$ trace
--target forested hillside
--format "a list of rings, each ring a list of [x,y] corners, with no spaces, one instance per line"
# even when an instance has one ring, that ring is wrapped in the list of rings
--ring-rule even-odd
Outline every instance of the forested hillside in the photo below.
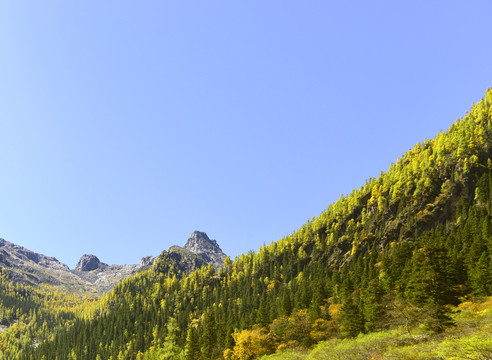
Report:
[[[70,327],[75,323],[75,319],[92,318],[95,310],[96,298],[91,296],[82,297],[77,295],[64,293],[50,286],[32,287],[13,281],[11,272],[0,267],[0,359],[17,359],[19,354],[27,349],[31,349],[38,344],[51,339],[57,332],[66,327]]]
[[[244,254],[232,261],[229,257],[217,272],[210,264],[185,276],[164,252],[154,267],[122,282],[99,300],[97,309],[90,318],[80,316],[35,347],[33,341],[24,341],[16,359],[253,359],[263,355],[290,349],[310,348],[318,342],[334,338],[353,338],[359,334],[401,328],[410,333],[418,326],[431,333],[443,333],[456,324],[450,307],[462,301],[492,295],[492,90],[488,90],[482,101],[473,106],[469,113],[432,139],[417,144],[377,179],[371,179],[358,189],[340,199],[292,234],[253,253]]]

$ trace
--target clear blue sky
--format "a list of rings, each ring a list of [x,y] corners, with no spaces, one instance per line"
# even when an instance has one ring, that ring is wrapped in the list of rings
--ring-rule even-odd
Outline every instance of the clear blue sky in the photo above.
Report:
[[[93,253],[106,263],[137,263],[144,255],[156,255],[173,244],[183,245],[193,230],[204,231],[217,240],[225,252],[233,257],[285,236],[322,211],[342,194],[361,186],[367,178],[376,176],[416,143],[432,137],[460,117],[492,86],[491,1],[120,1],[5,1],[0,2],[0,237],[46,255],[53,255],[73,268],[81,254]]]

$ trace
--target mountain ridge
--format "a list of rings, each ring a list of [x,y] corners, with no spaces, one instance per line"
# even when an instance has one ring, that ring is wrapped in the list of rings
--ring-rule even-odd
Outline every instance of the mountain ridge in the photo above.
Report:
[[[100,261],[98,257],[92,254],[83,254],[74,269],[70,269],[67,265],[59,261],[55,258],[40,254],[0,238],[0,265],[5,271],[9,271],[12,277],[12,281],[27,285],[35,286],[45,284],[57,287],[69,292],[93,294],[99,294],[109,291],[120,281],[141,271],[150,269],[154,264],[158,256],[144,256],[138,264],[109,265]],[[211,241],[205,233],[195,231],[187,241],[198,234],[203,241],[190,251],[186,246],[182,248],[176,245],[170,247],[167,252],[183,271],[190,272],[197,268],[209,263],[218,268],[226,256],[222,251],[215,240]],[[207,242],[213,245],[206,246]]]

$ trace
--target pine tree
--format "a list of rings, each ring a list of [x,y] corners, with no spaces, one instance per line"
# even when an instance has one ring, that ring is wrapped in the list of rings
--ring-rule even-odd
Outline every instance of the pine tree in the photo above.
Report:
[[[441,332],[446,328],[453,325],[450,310],[445,306],[451,304],[457,305],[457,295],[453,288],[454,283],[447,271],[447,265],[450,260],[445,250],[436,246],[427,243],[425,246],[417,250],[412,260],[412,273],[406,288],[405,295],[408,300],[413,304],[421,308],[421,315],[425,318],[425,322],[428,328],[436,332]],[[422,241],[429,241],[425,237]]]
[[[341,329],[343,337],[356,337],[360,333],[364,331],[364,319],[360,310],[358,302],[356,304],[350,295],[348,298],[346,298],[341,308],[341,321],[342,329]]]
[[[381,303],[383,293],[381,288],[379,284],[379,280],[376,278],[369,282],[367,287],[362,298],[363,308],[363,314],[364,318],[365,330],[370,332],[376,329],[379,321],[382,317],[384,312],[384,309]]]
[[[205,313],[203,328],[203,333],[201,339],[201,345],[202,343],[201,350],[203,359],[210,360],[214,358],[216,348],[217,338],[217,329],[215,317],[215,311],[211,310]]]
[[[471,284],[475,294],[481,296],[486,296],[492,292],[492,278],[491,271],[490,258],[487,252],[484,252],[479,259],[473,268],[470,273],[470,278]]]
[[[200,349],[199,340],[196,329],[193,325],[188,328],[187,334],[184,352],[184,358],[187,360],[195,360],[199,358],[200,356]]]
[[[178,354],[180,353],[180,349],[178,345],[178,332],[179,330],[177,322],[175,318],[171,317],[168,322],[167,327],[167,333],[162,347],[162,351],[159,352],[162,359],[167,359],[174,360],[178,358]]]

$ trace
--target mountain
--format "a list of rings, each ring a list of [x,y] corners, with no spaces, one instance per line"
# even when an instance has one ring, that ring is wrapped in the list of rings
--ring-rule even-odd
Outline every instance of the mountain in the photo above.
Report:
[[[81,257],[74,270],[70,270],[68,266],[60,262],[55,258],[39,254],[4,240],[0,238],[0,265],[4,271],[8,271],[13,282],[34,286],[45,284],[57,287],[65,291],[83,294],[99,294],[109,291],[120,281],[137,273],[151,268],[156,259],[153,255],[142,258],[139,264],[123,265],[109,265],[100,261],[95,255],[86,254]],[[206,264],[210,263],[217,268],[222,265],[226,256],[222,251],[215,240],[210,240],[206,233],[195,231],[188,240],[184,248],[177,246],[172,246],[168,251],[170,258],[183,272],[188,273]]]
[[[290,359],[320,343],[329,348],[333,340],[358,338],[358,334],[393,330],[406,332],[406,337],[388,343],[403,347],[407,355],[393,354],[391,358],[439,358],[413,353],[410,347],[434,336],[450,346],[461,333],[449,333],[457,321],[455,310],[457,306],[482,308],[492,290],[492,90],[488,90],[482,100],[473,106],[468,113],[434,138],[415,145],[376,179],[370,179],[285,238],[260,248],[257,253],[244,254],[232,261],[228,257],[217,271],[210,265],[188,272],[177,263],[180,256],[187,255],[190,264],[212,244],[197,233],[186,247],[163,253],[157,258],[154,266],[122,281],[97,301],[96,310],[80,316],[62,331],[50,333],[48,329],[60,324],[59,320],[47,318],[45,327],[20,334],[7,333],[2,339],[24,339],[21,347],[12,345],[16,359],[181,359],[191,360],[220,359],[243,360],[292,349]],[[467,319],[463,333],[477,332],[472,350],[484,354],[468,358],[489,358],[491,342],[481,342],[491,330],[492,312],[485,309]],[[367,353],[373,351],[371,346],[362,345]],[[344,340],[341,347],[352,344]]]
[[[94,255],[86,254],[81,257],[72,273],[85,282],[85,284],[95,287],[99,293],[102,293],[110,290],[120,281],[141,271],[151,268],[155,259],[155,257],[150,256],[142,258],[139,264],[111,265],[102,262]]]
[[[0,238],[0,266],[4,272],[8,271],[11,281],[26,285],[34,285],[45,284],[60,287],[67,291],[71,291],[88,293],[95,292],[95,288],[89,285],[78,276],[72,273],[67,265],[60,262],[55,258],[36,253],[23,247],[4,240]]]
[[[185,244],[184,248],[180,248],[177,246],[171,247],[169,251],[181,252],[184,250],[196,255],[200,258],[206,263],[212,264],[216,270],[217,269],[222,266],[226,257],[215,240],[210,240],[206,233],[197,231],[194,231],[189,238]]]

